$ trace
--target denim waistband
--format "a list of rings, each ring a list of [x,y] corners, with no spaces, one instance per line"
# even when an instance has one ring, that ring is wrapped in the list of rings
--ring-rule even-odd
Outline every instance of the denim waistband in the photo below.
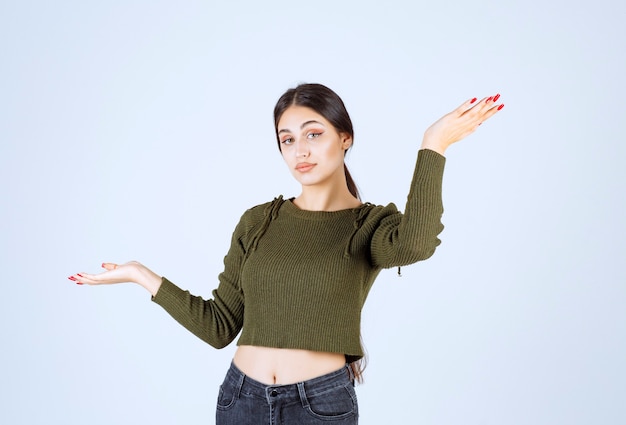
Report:
[[[246,375],[231,362],[231,364],[225,379],[238,389],[238,393],[241,393],[266,400],[269,405],[279,401],[283,403],[287,403],[299,400],[305,407],[308,405],[307,396],[312,397],[323,393],[339,386],[354,385],[354,376],[349,364],[333,372],[308,380],[292,384],[280,385],[268,385],[255,380]]]

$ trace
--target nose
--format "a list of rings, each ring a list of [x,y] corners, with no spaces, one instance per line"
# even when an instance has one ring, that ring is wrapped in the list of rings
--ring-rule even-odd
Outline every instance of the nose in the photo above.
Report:
[[[295,141],[295,153],[297,158],[304,158],[308,157],[309,153],[309,148],[308,144],[305,140],[299,139]]]

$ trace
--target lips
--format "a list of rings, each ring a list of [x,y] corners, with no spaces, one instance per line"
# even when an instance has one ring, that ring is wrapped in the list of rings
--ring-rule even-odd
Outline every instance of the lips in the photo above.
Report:
[[[302,163],[298,163],[295,168],[296,168],[297,171],[304,172],[310,171],[316,164],[313,164],[304,162]]]

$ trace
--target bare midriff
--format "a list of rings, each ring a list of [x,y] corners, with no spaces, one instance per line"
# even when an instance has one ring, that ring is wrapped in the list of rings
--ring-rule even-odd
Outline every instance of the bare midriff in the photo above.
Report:
[[[268,385],[282,385],[302,382],[338,370],[346,364],[345,355],[338,353],[320,352],[304,350],[249,346],[244,345],[238,347],[233,360],[236,367],[252,379]]]

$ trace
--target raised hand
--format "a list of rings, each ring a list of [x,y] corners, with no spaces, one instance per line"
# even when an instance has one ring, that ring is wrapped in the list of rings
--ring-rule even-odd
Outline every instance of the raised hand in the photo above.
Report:
[[[475,131],[479,125],[491,117],[503,108],[504,104],[496,104],[501,95],[497,95],[484,98],[477,103],[475,98],[468,100],[462,104],[457,108],[444,116],[434,123],[426,130],[421,148],[433,150],[441,154],[452,144],[462,139]]]

